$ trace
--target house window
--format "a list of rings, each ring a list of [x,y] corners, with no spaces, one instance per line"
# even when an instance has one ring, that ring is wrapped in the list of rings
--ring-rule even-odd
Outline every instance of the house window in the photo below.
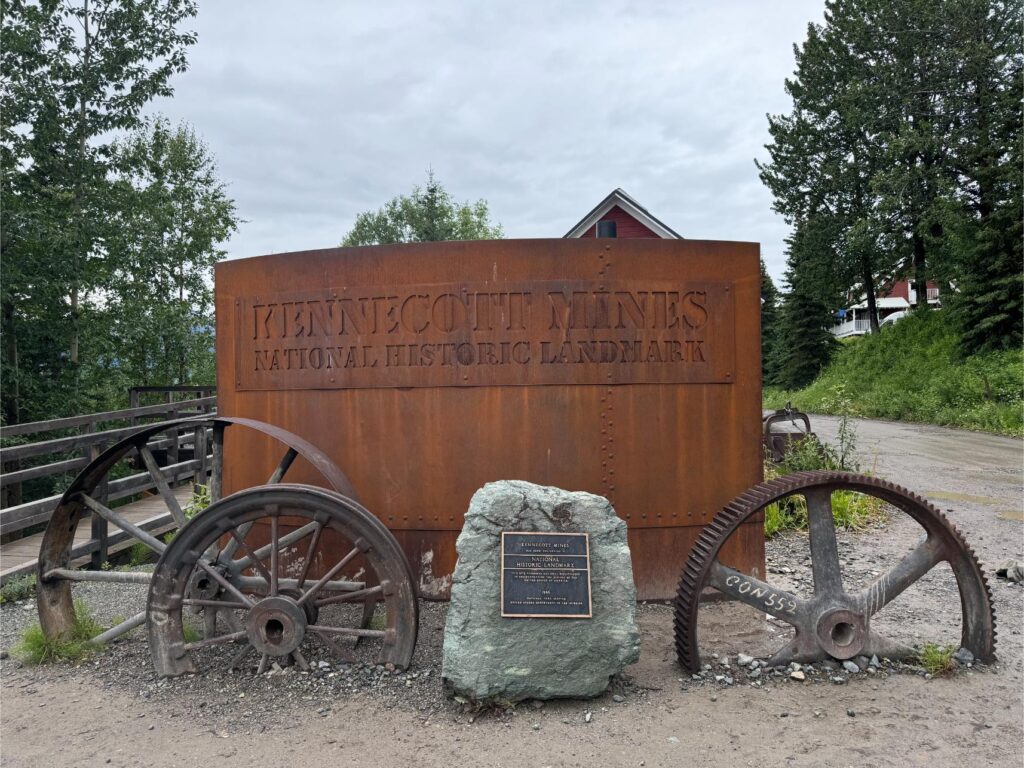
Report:
[[[597,225],[596,237],[601,238],[617,238],[617,225],[615,221],[599,221]]]

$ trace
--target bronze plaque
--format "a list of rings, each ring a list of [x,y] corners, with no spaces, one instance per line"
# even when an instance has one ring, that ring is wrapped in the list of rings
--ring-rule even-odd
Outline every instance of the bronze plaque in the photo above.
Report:
[[[592,618],[589,547],[589,535],[584,533],[512,532],[503,531],[501,541],[501,616],[513,618]]]
[[[700,281],[587,281],[484,282],[341,287],[309,292],[242,296],[237,303],[236,388],[244,390],[634,383],[694,383],[729,382],[734,364],[734,307],[729,284]]]

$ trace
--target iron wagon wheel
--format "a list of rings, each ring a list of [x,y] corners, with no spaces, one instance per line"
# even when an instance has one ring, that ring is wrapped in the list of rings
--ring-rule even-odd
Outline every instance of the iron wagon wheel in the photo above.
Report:
[[[365,508],[345,496],[311,486],[286,484],[249,488],[219,501],[182,529],[161,556],[149,588],[147,623],[153,660],[158,675],[171,676],[197,671],[196,651],[223,651],[219,646],[235,645],[227,666],[235,669],[250,653],[260,675],[273,657],[293,658],[304,670],[310,667],[304,652],[319,643],[327,652],[352,660],[351,651],[338,645],[338,640],[372,641],[380,644],[377,663],[407,668],[414,652],[418,623],[418,607],[409,564],[393,535]],[[238,614],[237,629],[190,642],[185,635],[183,609],[206,603],[194,587],[203,583],[223,589],[227,606]],[[356,606],[372,602],[384,605],[382,626],[365,626],[363,614]],[[204,555],[228,537],[240,545],[234,553],[209,560]],[[270,541],[256,549],[245,539],[249,531],[262,529]],[[346,542],[340,550],[324,545],[332,535]],[[288,552],[297,553],[290,569],[283,568]],[[310,575],[313,564],[318,563],[318,576]]]
[[[675,606],[674,625],[677,656],[682,666],[694,673],[701,668],[697,627],[698,610],[704,589],[710,587],[794,627],[794,637],[766,660],[767,667],[831,659],[846,660],[861,655],[893,659],[914,657],[917,652],[877,633],[870,619],[941,562],[948,562],[956,581],[962,616],[961,646],[971,651],[978,660],[987,661],[994,659],[995,625],[991,594],[979,563],[959,531],[930,503],[907,490],[878,478],[842,472],[815,471],[796,473],[754,486],[729,503],[700,534],[682,571]],[[803,496],[807,507],[813,596],[804,598],[728,567],[718,560],[719,552],[739,526],[769,505],[794,496]],[[854,491],[880,499],[910,516],[923,527],[925,535],[915,548],[863,590],[853,593],[844,589],[832,509],[832,492],[840,490]]]
[[[268,479],[268,483],[280,483],[298,456],[308,461],[332,488],[354,499],[358,498],[344,473],[319,449],[291,432],[256,420],[234,417],[201,417],[161,422],[143,427],[104,451],[77,476],[56,506],[45,531],[37,566],[37,606],[42,628],[48,639],[66,635],[73,626],[75,617],[72,584],[78,582],[149,583],[149,573],[72,569],[72,562],[90,551],[90,543],[76,545],[75,536],[79,526],[90,514],[103,519],[121,531],[111,536],[141,543],[160,555],[167,545],[155,534],[184,526],[188,520],[172,486],[175,476],[159,464],[153,452],[153,439],[163,433],[194,432],[194,459],[175,466],[188,477],[190,471],[201,481],[208,471],[211,502],[220,499],[223,475],[224,438],[227,429],[237,427],[262,433],[280,444],[283,455]],[[117,508],[110,508],[102,499],[105,491],[115,490],[131,478],[110,481],[111,471],[124,460],[136,457],[145,468],[166,509],[145,520],[132,522]],[[96,637],[95,642],[106,643],[145,622],[144,610]],[[215,631],[217,609],[211,605],[203,614],[207,632]],[[207,438],[210,442],[212,457],[207,465]]]

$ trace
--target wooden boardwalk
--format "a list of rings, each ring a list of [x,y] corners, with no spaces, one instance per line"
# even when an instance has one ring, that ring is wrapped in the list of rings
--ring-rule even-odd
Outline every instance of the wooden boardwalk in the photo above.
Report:
[[[40,532],[2,545],[0,549],[0,580],[4,581],[13,576],[34,572],[44,534]],[[153,495],[124,506],[117,507],[116,511],[130,522],[143,528],[158,536],[175,527],[166,505],[159,495]],[[89,563],[90,559],[88,548],[92,537],[89,519],[85,518],[79,522],[76,530],[71,567],[80,567]],[[111,524],[109,552],[112,555],[133,545],[138,540],[123,534]],[[192,496],[192,484],[187,484],[174,489],[174,493],[182,507],[186,506]]]

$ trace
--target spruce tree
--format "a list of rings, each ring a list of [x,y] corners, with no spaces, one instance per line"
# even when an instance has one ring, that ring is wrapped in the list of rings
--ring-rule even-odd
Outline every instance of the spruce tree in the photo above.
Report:
[[[827,227],[821,219],[800,223],[787,241],[788,251],[786,278],[789,289],[782,302],[771,383],[786,389],[798,389],[810,384],[822,369],[827,365],[836,346],[836,341],[828,329],[833,320],[828,291],[823,289],[821,248],[829,240]]]
[[[766,268],[764,260],[762,258],[760,263],[761,277],[761,342],[762,382],[767,384],[772,378],[779,321],[779,292]]]

